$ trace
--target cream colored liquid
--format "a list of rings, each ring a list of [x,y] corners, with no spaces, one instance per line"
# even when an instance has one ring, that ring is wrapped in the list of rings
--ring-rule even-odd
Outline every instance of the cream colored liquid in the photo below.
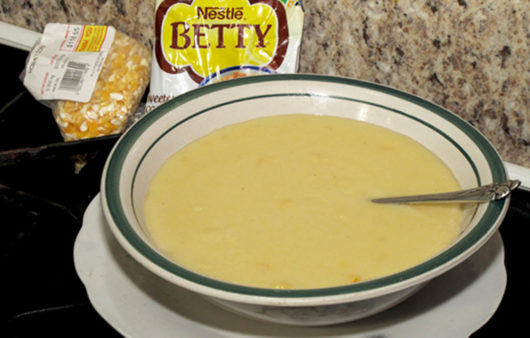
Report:
[[[306,115],[288,115],[257,119],[218,130],[182,148],[166,162],[152,180],[145,202],[146,223],[153,239],[162,252],[179,264],[195,272],[233,283],[270,288],[312,288],[341,285],[383,276],[409,268],[435,255],[452,243],[459,233],[463,223],[463,210],[457,205],[386,205],[370,203],[371,198],[387,196],[456,190],[459,186],[449,169],[427,149],[409,138],[384,128],[343,118]]]

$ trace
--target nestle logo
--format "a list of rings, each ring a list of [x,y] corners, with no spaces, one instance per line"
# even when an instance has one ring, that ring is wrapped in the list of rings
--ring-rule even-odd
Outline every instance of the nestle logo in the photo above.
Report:
[[[221,20],[225,19],[234,20],[241,20],[243,17],[243,7],[217,7],[209,6],[204,8],[200,7],[197,7],[197,17],[200,18],[210,20]]]

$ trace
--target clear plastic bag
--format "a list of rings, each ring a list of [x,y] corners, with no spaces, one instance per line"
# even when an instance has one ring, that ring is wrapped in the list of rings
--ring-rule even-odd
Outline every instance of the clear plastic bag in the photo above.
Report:
[[[40,49],[46,49],[46,39],[38,41],[28,57],[27,66],[23,75],[26,86],[38,100],[51,108],[55,119],[65,141],[69,141],[121,133],[126,128],[129,117],[137,110],[148,84],[151,71],[151,51],[141,43],[118,31],[112,31],[113,36],[112,43],[104,57],[88,68],[88,63],[76,61],[75,57],[83,54],[99,52],[97,43],[106,36],[91,38],[83,47],[82,31],[77,33],[77,47],[68,48],[62,47],[69,42],[68,33],[62,42],[58,43],[57,53],[49,52],[49,56],[45,60],[50,59],[56,68],[64,68],[55,79],[43,78],[28,79],[27,74],[30,67],[34,67],[36,57],[44,57],[38,54]],[[84,77],[99,71],[88,100],[84,102],[76,97],[83,82],[88,80]],[[46,85],[50,91],[61,86],[65,93],[60,99],[51,99],[45,95]],[[106,26],[99,26],[67,25],[84,30],[92,27],[101,28]],[[69,26],[66,32],[75,32]],[[71,92],[72,98],[68,99],[66,95]],[[36,86],[38,91],[29,89]],[[38,92],[39,85],[43,88]]]

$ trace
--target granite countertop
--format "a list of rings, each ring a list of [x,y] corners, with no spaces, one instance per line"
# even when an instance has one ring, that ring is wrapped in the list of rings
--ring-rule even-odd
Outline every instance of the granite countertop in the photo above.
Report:
[[[480,0],[426,0],[422,1],[406,0],[304,0],[305,20],[299,72],[345,76],[388,85],[432,101],[459,115],[476,127],[493,143],[505,161],[530,167],[530,18],[530,1]],[[47,22],[110,24],[151,47],[154,36],[154,0],[93,0],[81,2],[74,0],[3,0],[0,9],[0,21],[41,32]]]

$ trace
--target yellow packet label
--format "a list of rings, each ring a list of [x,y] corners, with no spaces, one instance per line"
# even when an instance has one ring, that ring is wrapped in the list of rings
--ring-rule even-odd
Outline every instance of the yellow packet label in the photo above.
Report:
[[[218,1],[214,4],[208,0],[196,0],[192,5],[178,3],[168,8],[161,30],[160,45],[163,58],[162,63],[167,71],[171,72],[173,66],[175,71],[189,67],[190,71],[203,78],[217,70],[239,65],[250,65],[263,66],[271,63],[277,49],[287,37],[284,31],[278,31],[279,21],[286,19],[283,7],[275,13],[273,8],[263,3],[250,4],[245,0],[237,0],[223,3]],[[215,62],[204,62],[204,60],[215,60]]]
[[[94,25],[84,25],[83,28],[78,45],[76,48],[76,52],[97,52],[101,51],[102,46],[107,36],[108,26]]]

